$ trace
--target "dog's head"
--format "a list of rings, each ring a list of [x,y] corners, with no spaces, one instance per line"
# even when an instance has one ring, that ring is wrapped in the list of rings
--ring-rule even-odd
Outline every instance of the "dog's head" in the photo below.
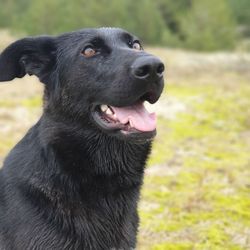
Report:
[[[20,78],[27,74],[37,76],[45,85],[45,111],[57,115],[88,127],[122,139],[147,140],[154,137],[156,129],[156,118],[154,113],[149,113],[144,106],[145,101],[155,103],[160,96],[163,89],[163,77],[164,65],[158,58],[145,52],[138,38],[121,29],[115,28],[101,28],[99,29],[86,29],[53,37],[46,36],[22,39],[14,43],[4,50],[0,56],[0,81],[9,81],[15,78]]]

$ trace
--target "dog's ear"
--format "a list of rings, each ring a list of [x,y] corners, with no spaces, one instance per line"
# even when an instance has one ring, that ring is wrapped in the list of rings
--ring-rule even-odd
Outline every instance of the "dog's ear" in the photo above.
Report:
[[[0,81],[9,81],[15,78],[20,78],[27,74],[31,75],[35,75],[39,78],[41,82],[45,82],[53,70],[55,66],[56,56],[56,51],[55,38],[47,36],[40,36],[42,37],[26,38],[22,39],[15,42],[5,49],[0,56]]]

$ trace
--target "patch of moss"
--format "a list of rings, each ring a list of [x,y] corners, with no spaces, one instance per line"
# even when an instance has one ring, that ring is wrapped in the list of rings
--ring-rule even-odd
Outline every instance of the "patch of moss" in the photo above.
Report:
[[[12,100],[0,100],[0,107],[3,108],[12,108],[16,106],[17,104]]]
[[[0,143],[0,158],[2,158],[9,150],[14,144],[13,140],[10,138],[11,139],[1,138]]]
[[[174,243],[163,243],[155,245],[152,249],[153,250],[193,250],[193,247],[191,243],[182,243],[176,242]]]
[[[34,96],[36,97],[29,98],[22,101],[22,105],[25,107],[30,108],[34,108],[41,107],[42,105],[42,100],[40,96]]]

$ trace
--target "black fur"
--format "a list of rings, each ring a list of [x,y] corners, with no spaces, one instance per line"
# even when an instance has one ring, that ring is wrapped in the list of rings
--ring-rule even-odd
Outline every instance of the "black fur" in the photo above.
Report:
[[[130,105],[147,93],[151,94],[148,100],[153,103],[159,98],[163,87],[163,80],[156,82],[134,79],[130,72],[131,65],[138,57],[153,58],[146,53],[133,50],[130,43],[138,39],[121,29],[109,28],[88,29],[61,35],[57,37],[39,37],[22,39],[9,46],[0,56],[0,81],[8,81],[26,74],[35,75],[45,84],[43,115],[8,155],[0,172],[0,250],[37,250],[124,249],[132,249],[136,247],[136,238],[138,227],[138,218],[137,209],[140,188],[143,181],[144,166],[150,151],[151,142],[143,138],[143,133],[136,139],[132,136],[122,137],[115,131],[105,131],[96,125],[91,115],[93,104],[105,104],[120,106]],[[88,59],[82,55],[82,50],[90,43],[97,48],[98,54]]]

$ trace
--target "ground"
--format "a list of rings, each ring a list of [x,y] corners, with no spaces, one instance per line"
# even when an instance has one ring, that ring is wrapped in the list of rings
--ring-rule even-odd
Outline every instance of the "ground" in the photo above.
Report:
[[[158,49],[150,48],[150,52],[159,55],[167,66],[166,76],[167,84],[160,102],[154,107],[149,107],[158,113],[158,132],[148,164],[139,208],[141,220],[139,235],[138,250],[250,250],[250,97],[250,56],[245,54],[229,53],[204,54],[187,52],[179,50]],[[23,136],[25,132],[38,118],[41,113],[41,100],[42,86],[34,76],[0,85],[0,162],[4,158],[12,146]],[[2,47],[12,39],[3,39]]]

